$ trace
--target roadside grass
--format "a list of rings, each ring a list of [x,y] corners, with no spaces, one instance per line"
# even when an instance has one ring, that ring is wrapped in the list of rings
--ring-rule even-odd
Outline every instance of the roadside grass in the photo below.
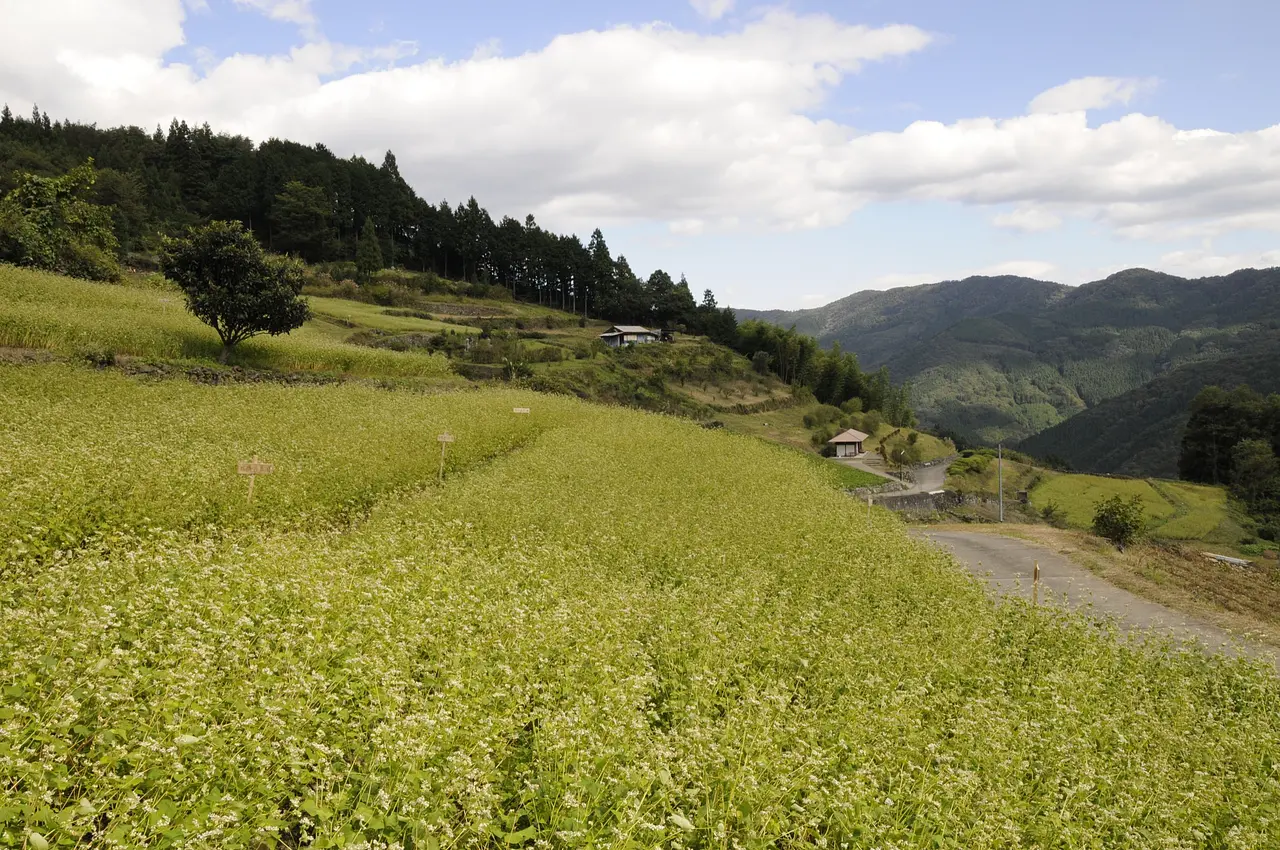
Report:
[[[216,361],[222,348],[215,332],[188,313],[182,293],[166,288],[95,283],[0,264],[0,346],[49,350],[72,356],[109,359],[116,354],[155,359]],[[374,349],[342,342],[331,323],[312,321],[289,335],[256,337],[234,348],[230,364],[280,371],[311,371],[370,376],[407,377],[443,377],[452,373],[447,359],[439,355]]]
[[[817,466],[824,477],[831,479],[837,488],[843,490],[852,490],[864,487],[873,487],[886,483],[886,479],[873,473],[846,465],[810,452],[803,452],[804,456]]]
[[[1000,474],[995,461],[979,466],[973,464],[970,459],[961,459],[949,467],[946,482],[946,488],[968,495],[987,495],[994,498],[998,494]],[[1007,500],[1015,497],[1018,492],[1026,489],[1034,481],[1037,474],[1044,471],[1006,458],[1003,463],[1004,490]]]

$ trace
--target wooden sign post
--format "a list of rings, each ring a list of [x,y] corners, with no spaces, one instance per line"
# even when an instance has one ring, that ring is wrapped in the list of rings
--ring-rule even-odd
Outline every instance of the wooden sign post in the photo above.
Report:
[[[872,501],[873,497],[869,494],[867,497],[867,519],[868,527],[870,527],[872,522]]]
[[[530,414],[530,409],[528,408],[517,407],[513,409],[513,414]]]
[[[439,434],[438,438],[441,448],[441,452],[439,472],[439,480],[443,482],[444,476],[444,469],[446,450],[448,444],[454,442],[455,438],[449,433]]]
[[[1033,606],[1038,606],[1040,575],[1040,570],[1038,561],[1035,561],[1033,571]]]
[[[252,503],[256,476],[274,473],[274,464],[260,462],[255,454],[252,461],[242,461],[237,464],[237,474],[249,476],[247,503]]]

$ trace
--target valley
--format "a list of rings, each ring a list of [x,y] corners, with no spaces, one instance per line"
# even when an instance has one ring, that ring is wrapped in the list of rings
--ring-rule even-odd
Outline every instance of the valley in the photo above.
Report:
[[[1113,433],[1099,440],[1087,423],[1130,422],[1131,417],[1107,413],[1109,402],[1135,392],[1140,399],[1147,384],[1159,380],[1166,406],[1175,403],[1166,389],[1174,387],[1185,404],[1205,383],[1226,382],[1263,371],[1280,335],[1280,270],[1243,270],[1224,277],[1189,280],[1134,268],[1075,288],[1021,278],[976,278],[880,292],[861,292],[822,308],[794,313],[736,310],[740,319],[757,318],[815,333],[823,344],[838,343],[869,368],[887,366],[894,380],[909,382],[916,412],[925,426],[979,444],[1026,441],[1029,451],[1058,454],[1084,470],[1168,475],[1168,448],[1177,441],[1177,414],[1156,417],[1139,439]],[[1079,432],[1064,424],[1061,437],[1037,435],[1082,415]]]

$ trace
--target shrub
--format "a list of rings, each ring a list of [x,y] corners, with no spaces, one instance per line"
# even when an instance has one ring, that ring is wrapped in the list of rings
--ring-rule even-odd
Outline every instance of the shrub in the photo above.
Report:
[[[503,363],[502,375],[504,380],[511,381],[531,378],[534,374],[530,365],[525,360],[506,358]]]
[[[1123,551],[1126,546],[1140,537],[1145,530],[1146,524],[1140,497],[1134,496],[1126,499],[1117,494],[1096,503],[1092,527],[1095,534],[1110,541]]]
[[[1050,501],[1041,509],[1040,514],[1043,520],[1047,523],[1057,528],[1066,528],[1067,520],[1065,513],[1056,501]]]
[[[884,423],[884,417],[879,411],[873,410],[862,415],[859,429],[873,436],[880,430]]]

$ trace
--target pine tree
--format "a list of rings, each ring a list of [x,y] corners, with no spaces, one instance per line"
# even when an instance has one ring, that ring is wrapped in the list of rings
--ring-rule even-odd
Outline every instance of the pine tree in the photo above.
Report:
[[[365,219],[357,247],[356,257],[357,279],[359,283],[367,283],[384,265],[382,252],[379,244],[373,219],[370,217]]]
[[[7,103],[5,103],[2,110],[0,110],[0,126],[6,126],[12,123],[13,119],[12,113]]]

